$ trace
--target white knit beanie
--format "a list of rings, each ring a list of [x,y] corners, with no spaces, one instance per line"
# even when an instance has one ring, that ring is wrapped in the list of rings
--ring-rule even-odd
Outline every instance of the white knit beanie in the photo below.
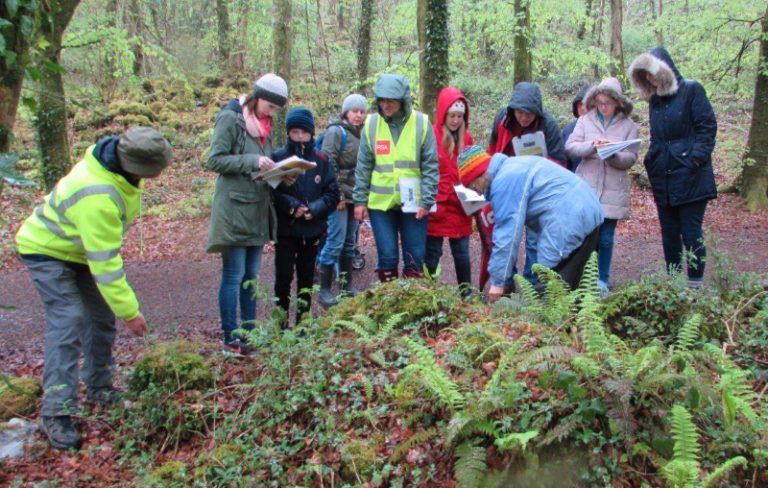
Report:
[[[273,73],[268,73],[259,78],[253,85],[253,95],[257,98],[263,99],[282,107],[287,103],[288,97],[288,89],[286,81],[279,76]]]
[[[360,109],[364,111],[368,109],[369,105],[367,99],[363,95],[357,94],[351,94],[345,98],[342,104],[341,111],[342,115],[345,115],[349,110],[356,109]]]
[[[451,105],[447,112],[452,112],[464,114],[466,112],[466,108],[465,103],[461,100],[459,99]]]

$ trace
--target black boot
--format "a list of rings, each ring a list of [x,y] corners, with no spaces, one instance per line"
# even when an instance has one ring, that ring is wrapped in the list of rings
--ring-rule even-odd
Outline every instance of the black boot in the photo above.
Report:
[[[463,266],[465,265],[456,264],[455,267],[458,287],[459,286],[461,295],[463,298],[467,298],[471,296],[473,292],[471,281],[471,269],[469,265]]]
[[[320,283],[320,289],[318,295],[319,303],[325,308],[339,304],[335,296],[331,290],[335,271],[335,265],[329,265],[321,264],[319,269]]]
[[[343,283],[342,288],[345,295],[353,297],[357,295],[359,292],[354,286],[352,282],[352,273],[354,257],[342,256],[340,260],[340,282]]]

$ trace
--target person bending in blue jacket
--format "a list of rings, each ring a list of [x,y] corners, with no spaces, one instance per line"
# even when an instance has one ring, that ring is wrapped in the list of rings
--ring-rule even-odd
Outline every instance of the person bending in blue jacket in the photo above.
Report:
[[[295,155],[305,160],[316,163],[316,167],[299,176],[295,183],[289,186],[282,182],[274,191],[276,210],[278,219],[275,264],[276,269],[274,290],[280,307],[288,314],[294,269],[297,277],[298,302],[295,323],[299,322],[302,315],[310,309],[315,263],[321,238],[327,229],[327,217],[335,210],[340,198],[338,184],[332,164],[323,153],[315,149],[314,139],[315,125],[313,114],[307,108],[294,108],[286,115],[287,144],[272,154],[272,160],[278,162]]]
[[[488,269],[490,277],[489,301],[493,302],[514,289],[513,276],[524,228],[528,227],[538,233],[537,249],[538,263],[555,270],[572,289],[578,287],[585,266],[591,253],[596,249],[603,212],[599,201],[589,186],[580,178],[566,169],[538,156],[511,157],[498,153],[491,157],[479,146],[470,146],[459,157],[459,167],[469,158],[482,158],[481,167],[486,166],[487,170],[472,181],[469,186],[489,198],[495,217],[493,244]]]

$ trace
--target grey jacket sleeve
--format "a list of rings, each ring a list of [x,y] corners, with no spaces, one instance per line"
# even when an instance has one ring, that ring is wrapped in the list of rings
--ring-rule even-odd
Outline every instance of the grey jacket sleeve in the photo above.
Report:
[[[435,202],[437,193],[439,177],[439,168],[436,141],[431,125],[425,123],[426,135],[425,140],[421,147],[421,174],[422,178],[421,187],[421,207],[428,210]]]
[[[367,130],[363,130],[361,134],[361,139],[358,151],[357,162],[355,170],[355,186],[353,192],[353,201],[355,205],[362,205],[367,206],[368,202],[369,191],[372,174],[375,163],[375,156],[370,147],[368,140]]]
[[[567,165],[565,146],[560,128],[554,118],[550,114],[545,114],[542,128],[544,132],[548,155],[548,158],[560,162],[563,166]]]
[[[238,142],[242,128],[238,126],[237,116],[233,111],[225,110],[217,117],[211,142],[207,164],[208,169],[221,174],[242,174],[247,175],[258,170],[259,155],[251,153],[245,154],[233,154],[233,149]]]

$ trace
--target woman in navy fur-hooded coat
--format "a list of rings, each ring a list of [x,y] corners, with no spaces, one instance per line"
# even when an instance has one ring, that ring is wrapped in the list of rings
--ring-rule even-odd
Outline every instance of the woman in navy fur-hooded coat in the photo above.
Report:
[[[649,104],[651,140],[644,162],[652,188],[659,215],[665,259],[668,268],[681,269],[683,246],[694,255],[688,261],[689,287],[699,287],[702,283],[706,251],[703,241],[702,224],[707,202],[717,196],[711,156],[714,148],[717,130],[716,117],[702,85],[695,81],[682,78],[666,49],[657,48],[637,57],[629,67],[629,76],[636,90]]]

